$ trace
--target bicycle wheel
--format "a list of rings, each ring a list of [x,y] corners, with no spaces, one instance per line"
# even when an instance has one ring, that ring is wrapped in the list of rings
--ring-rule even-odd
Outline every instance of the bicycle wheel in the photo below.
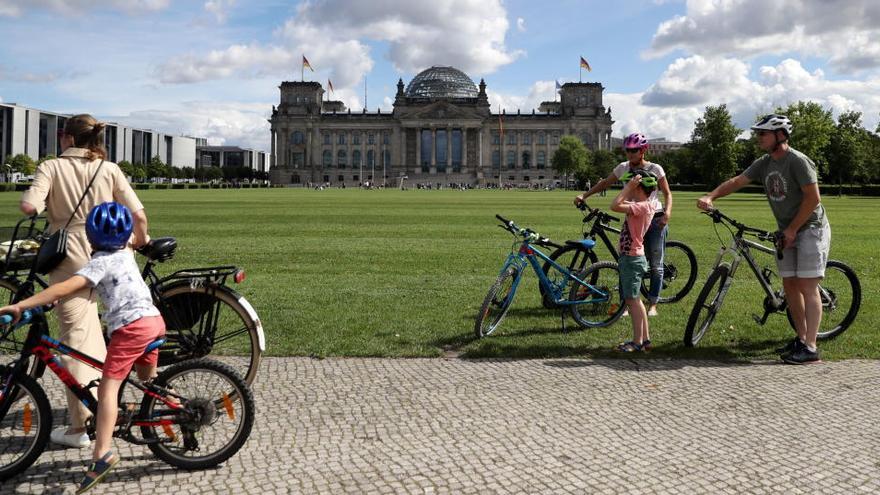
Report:
[[[684,336],[684,345],[691,348],[700,341],[714,320],[716,315],[720,308],[727,291],[726,284],[730,269],[729,265],[725,263],[717,266],[709,276],[695,302],[687,323]]]
[[[610,325],[620,318],[624,310],[624,306],[621,302],[619,270],[617,263],[609,261],[601,261],[593,264],[575,275],[580,279],[590,285],[588,286],[572,280],[568,300],[579,302],[570,306],[570,311],[575,321],[582,327],[589,328],[602,327]]]
[[[597,262],[599,258],[592,249],[585,249],[580,246],[575,246],[566,244],[550,254],[549,258],[562,266],[567,268],[569,272],[576,273]],[[548,309],[554,309],[558,307],[539,280],[538,285],[542,298],[542,305]],[[551,270],[552,265],[546,261],[542,267],[543,273],[549,277],[555,283],[561,280],[554,280],[554,277],[560,277],[564,275],[556,270]]]
[[[666,242],[663,265],[664,269],[662,287],[658,303],[672,303],[680,300],[687,295],[694,285],[697,275],[697,264],[694,252],[685,244],[679,241],[672,240]],[[642,284],[641,293],[647,297],[650,284],[650,278],[644,278]],[[646,276],[650,277],[650,271]]]
[[[510,265],[496,280],[490,288],[478,314],[475,323],[474,331],[477,338],[481,338],[489,335],[495,331],[505,316],[513,300],[515,293],[515,283],[519,274],[518,268]]]
[[[177,283],[162,288],[156,303],[165,321],[167,332],[167,341],[160,350],[159,366],[164,366],[209,355],[231,366],[250,384],[254,382],[265,345],[261,322],[250,304],[239,294],[225,286],[193,286],[188,283]]]
[[[17,377],[9,395],[0,402],[0,481],[4,481],[22,472],[34,463],[44,450],[48,442],[52,424],[52,412],[46,394],[34,379],[26,375]]]
[[[819,289],[823,310],[817,338],[821,340],[834,338],[844,332],[852,323],[856,317],[860,307],[861,299],[861,288],[859,280],[853,269],[841,261],[829,260],[826,265],[825,276],[819,285]],[[789,309],[786,310],[787,316],[792,329],[796,328]]]
[[[153,380],[157,386],[170,388],[179,396],[186,412],[171,413],[164,403],[149,395],[145,395],[140,407],[140,418],[171,418],[172,425],[157,427],[140,427],[144,439],[152,442],[147,445],[157,457],[171,465],[184,469],[202,469],[215,466],[225,461],[237,452],[248,438],[254,422],[255,407],[252,391],[232,367],[211,359],[197,359],[182,362],[163,371]]]
[[[29,331],[29,325],[23,325],[14,329],[0,341],[0,366],[4,366],[19,358],[26,337]],[[9,278],[0,278],[0,301],[4,305],[12,304],[15,300],[15,296],[20,289],[20,286],[17,280]],[[42,375],[45,365],[34,356],[30,356],[30,362],[26,368],[26,372],[30,377],[38,378]]]

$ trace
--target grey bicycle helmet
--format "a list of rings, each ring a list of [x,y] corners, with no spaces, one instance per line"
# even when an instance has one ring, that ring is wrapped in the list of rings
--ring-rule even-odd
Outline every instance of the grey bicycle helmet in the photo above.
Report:
[[[751,130],[759,130],[772,131],[781,130],[785,132],[786,136],[790,136],[792,131],[792,124],[790,120],[787,116],[776,114],[770,114],[765,116],[752,126],[751,125]]]

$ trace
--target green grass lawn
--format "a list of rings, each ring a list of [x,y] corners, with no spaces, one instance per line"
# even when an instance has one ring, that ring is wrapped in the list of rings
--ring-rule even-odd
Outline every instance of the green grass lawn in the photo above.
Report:
[[[505,357],[611,356],[610,348],[630,335],[630,319],[622,319],[609,328],[581,330],[568,318],[569,332],[561,332],[559,312],[541,308],[535,275],[528,273],[509,315],[495,334],[479,341],[473,338],[474,317],[511,246],[512,236],[496,227],[495,212],[560,241],[581,236],[581,214],[570,205],[574,192],[434,191],[386,191],[273,189],[269,190],[192,190],[138,191],[148,211],[151,236],[177,236],[180,245],[175,261],[159,267],[161,274],[185,267],[232,263],[245,267],[249,276],[237,289],[251,301],[265,324],[269,355],[366,356],[437,356],[452,350],[469,357]],[[694,205],[697,194],[676,193],[670,238],[685,241],[697,252],[700,269],[695,287],[681,303],[660,306],[661,315],[650,320],[656,350],[651,357],[757,359],[774,357],[773,349],[793,334],[784,315],[772,315],[763,328],[752,321],[751,314],[761,314],[763,293],[744,264],[718,318],[697,349],[684,349],[681,342],[686,320],[720,244],[709,219],[699,214]],[[880,358],[877,299],[880,264],[880,226],[875,221],[880,199],[825,197],[833,232],[831,257],[849,262],[861,279],[864,299],[856,323],[841,337],[821,344],[825,359]],[[756,227],[772,229],[774,224],[764,196],[737,194],[716,203],[726,214]],[[17,220],[18,193],[0,194],[0,221],[6,226]],[[607,208],[610,197],[593,199],[592,205]],[[768,255],[761,262],[775,266]],[[608,258],[602,247],[599,258]]]

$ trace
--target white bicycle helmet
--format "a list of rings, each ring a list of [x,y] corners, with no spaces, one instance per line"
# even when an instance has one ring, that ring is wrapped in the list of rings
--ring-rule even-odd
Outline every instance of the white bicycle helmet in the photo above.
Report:
[[[761,130],[770,131],[783,130],[786,135],[790,137],[792,130],[792,124],[790,120],[787,116],[776,114],[770,114],[765,116],[758,122],[755,125],[751,126],[751,130]]]

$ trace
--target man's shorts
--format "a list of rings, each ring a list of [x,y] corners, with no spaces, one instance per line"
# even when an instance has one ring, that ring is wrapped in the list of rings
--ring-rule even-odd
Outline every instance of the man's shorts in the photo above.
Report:
[[[777,260],[777,266],[780,277],[785,278],[795,277],[800,278],[823,278],[830,248],[831,233],[830,227],[827,223],[824,227],[807,228],[797,233],[794,245],[783,250],[783,260]]]
[[[622,255],[618,260],[621,296],[625,299],[633,299],[639,297],[643,276],[648,271],[649,267],[646,257],[643,255],[636,256]]]
[[[104,377],[116,379],[123,379],[127,377],[133,365],[137,364],[146,366],[158,364],[158,348],[147,354],[143,354],[148,345],[165,334],[165,324],[161,316],[151,316],[141,318],[112,332],[110,343],[107,349],[107,354],[102,371]]]

